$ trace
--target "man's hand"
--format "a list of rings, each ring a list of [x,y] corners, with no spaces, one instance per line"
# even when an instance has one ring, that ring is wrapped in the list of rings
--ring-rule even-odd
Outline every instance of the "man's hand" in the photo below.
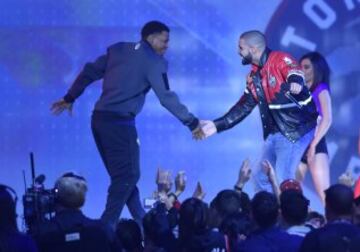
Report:
[[[197,128],[196,128],[192,131],[192,135],[193,139],[198,140],[202,140],[206,138],[206,137],[201,127],[201,126],[200,122]]]
[[[302,87],[303,88],[301,84],[295,82],[291,82],[293,83],[290,83],[290,93],[294,94],[298,94],[302,91]]]
[[[184,192],[186,185],[186,179],[185,172],[183,171],[179,171],[175,179],[175,194],[178,198],[182,192]]]
[[[206,138],[216,133],[217,133],[217,129],[213,121],[207,120],[202,120],[201,119],[200,124],[202,135],[199,137],[198,137],[193,134],[193,138],[197,140],[201,140]]]
[[[194,192],[193,195],[193,197],[198,199],[203,200],[205,196],[206,193],[204,191],[200,183],[201,182],[198,182]]]
[[[240,188],[244,188],[243,187],[248,180],[250,179],[251,173],[250,164],[249,159],[245,159],[242,163],[240,168],[237,183],[236,181],[236,186]]]
[[[51,107],[51,112],[56,115],[57,115],[61,114],[64,110],[68,110],[70,116],[72,115],[72,111],[73,103],[68,103],[63,99],[60,100],[55,102],[54,102]]]

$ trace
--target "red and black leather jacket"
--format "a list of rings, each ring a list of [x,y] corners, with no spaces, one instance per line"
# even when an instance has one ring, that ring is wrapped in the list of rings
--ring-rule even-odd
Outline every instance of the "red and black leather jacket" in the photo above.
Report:
[[[257,104],[259,107],[263,128],[264,140],[269,134],[280,131],[289,141],[295,142],[309,131],[315,128],[318,115],[315,104],[309,91],[306,87],[304,81],[304,75],[296,61],[287,53],[266,49],[261,57],[259,66],[253,65],[247,79],[247,84],[244,93],[237,103],[223,116],[214,121],[218,132],[231,128],[243,120],[253,109]],[[290,94],[289,89],[292,82],[300,83],[303,87],[302,90],[298,95]]]

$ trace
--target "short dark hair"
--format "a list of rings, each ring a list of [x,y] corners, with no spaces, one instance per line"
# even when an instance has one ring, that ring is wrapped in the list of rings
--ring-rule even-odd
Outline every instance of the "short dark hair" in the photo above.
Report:
[[[143,27],[141,31],[141,35],[142,39],[146,39],[149,35],[163,32],[163,31],[170,32],[170,30],[168,26],[161,22],[157,21],[149,21],[151,22],[147,22]]]
[[[251,233],[253,227],[250,219],[248,215],[242,212],[238,212],[227,216],[222,223],[219,229],[222,233],[226,234],[233,238],[237,237],[237,235],[241,234],[247,236]]]
[[[189,198],[182,203],[180,208],[179,215],[179,236],[180,240],[184,241],[191,237],[192,235],[197,234],[201,234],[206,231],[208,227],[209,209],[207,204],[196,198]]]
[[[248,215],[243,212],[237,212],[237,213],[229,215],[224,219],[219,229],[220,232],[224,234],[228,237],[228,242],[230,246],[230,251],[235,251],[238,246],[239,240],[239,235],[244,235],[242,236],[248,237],[253,230],[253,226],[251,221]]]
[[[304,223],[307,217],[308,212],[309,200],[304,197],[303,194],[298,191],[291,189],[290,189],[281,193],[280,198],[280,205],[281,213],[284,219],[288,224],[293,225],[300,225]]]
[[[262,49],[266,48],[266,44],[267,44],[265,36],[263,33],[257,30],[251,30],[245,32],[240,35],[240,39],[241,39],[245,40],[248,45],[257,47],[258,48]]]
[[[164,242],[167,242],[163,240],[163,232],[167,230],[168,222],[168,218],[166,214],[166,209],[165,204],[161,203],[157,202],[159,203],[156,203],[154,208],[153,208],[148,212],[145,215],[142,220],[142,222],[144,233],[144,237],[147,242],[150,241],[156,246],[160,247],[164,247]]]
[[[140,227],[139,226],[134,220],[130,219],[120,219],[119,223],[117,224],[116,233],[116,234],[124,248],[128,251],[132,251],[139,248],[142,248],[142,240],[143,240]]]
[[[353,192],[351,188],[347,186],[340,184],[336,184],[331,186],[326,190],[325,191],[325,196],[326,208],[330,210],[335,215],[348,215],[352,214],[353,206]]]
[[[308,59],[311,63],[313,67],[314,77],[313,85],[311,86],[310,91],[311,91],[315,90],[317,86],[321,83],[326,83],[330,88],[330,68],[325,58],[318,52],[311,52],[302,56],[300,60],[300,64],[304,59]]]
[[[250,215],[251,209],[251,202],[250,198],[248,194],[244,192],[242,192],[240,193],[241,203],[241,212],[246,214],[249,215]]]
[[[261,228],[265,228],[273,226],[277,221],[279,209],[279,205],[275,196],[275,195],[269,192],[265,191],[261,191],[257,193],[256,193],[254,197],[251,202],[251,208],[253,217],[255,221]]]
[[[146,240],[150,240],[154,242],[157,242],[157,235],[156,237],[158,227],[156,222],[156,218],[157,212],[156,214],[156,209],[151,209],[150,211],[146,213],[142,220],[143,227],[144,231],[144,235]]]
[[[211,203],[211,207],[213,208],[214,207],[220,216],[221,218],[225,218],[228,215],[236,213],[241,211],[241,197],[238,193],[233,190],[221,190],[216,196]]]

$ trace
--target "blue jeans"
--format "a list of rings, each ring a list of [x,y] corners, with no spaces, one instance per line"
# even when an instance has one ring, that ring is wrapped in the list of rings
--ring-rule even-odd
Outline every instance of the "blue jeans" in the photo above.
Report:
[[[277,178],[280,183],[287,179],[295,179],[296,171],[304,152],[309,145],[314,135],[314,130],[307,133],[297,141],[294,143],[290,141],[284,136],[279,132],[274,134],[270,134],[265,141],[261,157],[257,165],[254,178],[255,186],[255,191],[265,190],[271,192],[272,192],[272,188],[266,175],[263,170],[262,163],[264,160],[268,160],[272,165],[274,167]]]

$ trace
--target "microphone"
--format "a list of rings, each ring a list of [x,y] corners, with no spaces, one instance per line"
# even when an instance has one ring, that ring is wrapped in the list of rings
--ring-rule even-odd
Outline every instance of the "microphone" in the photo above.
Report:
[[[294,103],[295,103],[298,108],[301,109],[302,109],[303,106],[294,98],[295,97],[291,95],[290,91],[286,91],[285,94],[286,97]]]
[[[302,109],[303,105],[300,104],[295,97],[291,94],[290,89],[290,84],[288,83],[284,83],[286,84],[283,84],[281,88],[284,92],[286,97],[292,102],[300,109]]]

